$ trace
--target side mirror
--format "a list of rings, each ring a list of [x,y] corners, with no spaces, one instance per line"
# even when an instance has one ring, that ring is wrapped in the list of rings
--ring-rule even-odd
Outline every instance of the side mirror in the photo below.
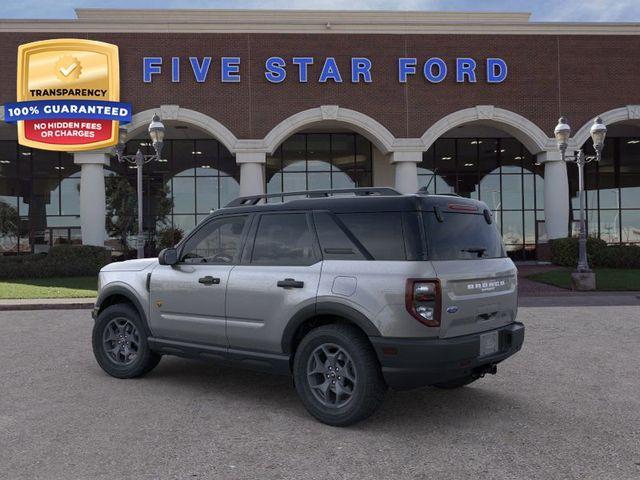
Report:
[[[173,248],[165,248],[160,252],[158,257],[160,265],[174,265],[178,263],[177,249]]]

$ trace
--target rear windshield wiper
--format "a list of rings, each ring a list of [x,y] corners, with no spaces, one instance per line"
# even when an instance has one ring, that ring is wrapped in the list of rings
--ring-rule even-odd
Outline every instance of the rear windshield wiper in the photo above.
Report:
[[[474,253],[476,253],[478,257],[482,257],[486,251],[487,249],[488,248],[478,247],[473,247],[469,248],[460,250],[463,252]]]

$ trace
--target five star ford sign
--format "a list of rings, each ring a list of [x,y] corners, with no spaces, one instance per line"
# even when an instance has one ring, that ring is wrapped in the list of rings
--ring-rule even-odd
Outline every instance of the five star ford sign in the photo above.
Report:
[[[17,102],[5,104],[5,118],[7,122],[18,122],[18,140],[21,145],[48,150],[79,151],[97,149],[117,144],[119,123],[131,122],[131,105],[119,101],[120,94],[118,49],[116,45],[96,41],[76,39],[56,39],[35,42],[21,45],[18,50]]]

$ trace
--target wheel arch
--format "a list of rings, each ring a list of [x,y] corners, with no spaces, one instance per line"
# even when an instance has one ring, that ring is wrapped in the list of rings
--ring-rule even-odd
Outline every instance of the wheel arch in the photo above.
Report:
[[[141,302],[136,295],[129,289],[121,285],[110,285],[101,290],[95,304],[96,317],[106,308],[112,305],[119,304],[131,304],[137,311],[143,323],[147,336],[151,336],[151,332],[148,323],[146,313]]]
[[[335,323],[342,323],[354,325],[360,329],[367,337],[376,336],[382,336],[377,327],[364,314],[352,307],[342,304],[334,302],[320,302],[314,305],[310,305],[302,309],[290,319],[283,333],[282,342],[282,352],[288,354],[293,354],[297,346],[307,332],[318,326]]]

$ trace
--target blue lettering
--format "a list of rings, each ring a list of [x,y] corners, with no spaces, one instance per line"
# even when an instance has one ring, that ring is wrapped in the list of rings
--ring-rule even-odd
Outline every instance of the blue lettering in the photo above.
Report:
[[[415,58],[399,58],[398,63],[399,70],[398,71],[398,77],[400,83],[407,83],[407,75],[412,75],[416,73],[416,69],[417,59]]]
[[[447,67],[445,63],[442,59],[437,57],[428,59],[424,66],[424,75],[427,80],[432,83],[438,83],[444,80],[447,74]],[[436,74],[433,73],[433,68],[438,67],[438,73]]]
[[[314,63],[313,58],[311,57],[295,57],[291,60],[294,65],[298,65],[299,71],[299,82],[304,83],[308,82],[308,66]]]
[[[501,83],[506,79],[508,71],[507,63],[503,59],[499,58],[487,58],[487,83]]]
[[[286,76],[286,72],[285,68],[286,62],[280,57],[271,57],[266,60],[265,65],[266,70],[265,76],[268,81],[272,83],[280,83],[285,80]]]
[[[334,57],[327,57],[324,64],[320,75],[319,82],[324,84],[329,79],[333,80],[337,83],[342,83],[342,79],[336,61]]]
[[[240,57],[221,57],[221,81],[224,83],[236,83],[240,82],[239,68],[240,64]]]
[[[172,57],[172,73],[171,82],[176,83],[180,82],[180,61],[179,57]]]
[[[197,83],[201,83],[205,82],[210,67],[211,61],[211,57],[204,57],[202,63],[203,64],[199,64],[197,57],[189,57],[190,63]]]
[[[143,83],[152,83],[152,75],[159,74],[161,73],[162,57],[143,57]]]
[[[351,79],[352,83],[359,83],[361,77],[363,77],[365,83],[372,83],[371,70],[372,63],[370,59],[362,57],[355,57],[351,59]]]
[[[465,76],[467,77],[469,82],[474,83],[476,82],[476,73],[475,75],[476,62],[471,58],[456,58],[456,82],[461,83],[465,83]]]

